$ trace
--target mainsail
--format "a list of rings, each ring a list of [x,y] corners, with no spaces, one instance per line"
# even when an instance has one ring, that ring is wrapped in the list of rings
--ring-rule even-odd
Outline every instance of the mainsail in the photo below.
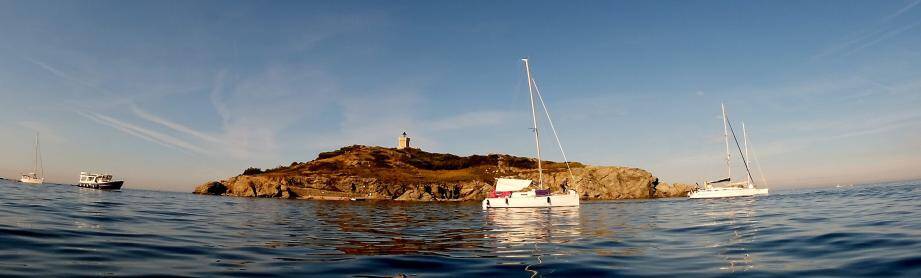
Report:
[[[712,181],[707,182],[707,184],[713,184],[717,183],[728,182],[732,180],[730,179],[732,178],[728,177],[723,179]]]

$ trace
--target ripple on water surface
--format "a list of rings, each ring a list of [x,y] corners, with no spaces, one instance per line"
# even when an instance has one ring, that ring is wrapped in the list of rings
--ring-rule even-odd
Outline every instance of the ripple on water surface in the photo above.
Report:
[[[290,276],[295,275],[388,277],[398,274],[429,276],[546,276],[569,277],[682,275],[687,276],[734,276],[742,273],[757,276],[921,276],[921,212],[921,191],[917,182],[780,192],[765,197],[712,200],[672,199],[637,201],[586,202],[579,208],[481,210],[478,203],[332,202],[236,198],[135,190],[103,191],[56,185],[31,186],[0,180],[0,276],[114,275],[195,276]]]

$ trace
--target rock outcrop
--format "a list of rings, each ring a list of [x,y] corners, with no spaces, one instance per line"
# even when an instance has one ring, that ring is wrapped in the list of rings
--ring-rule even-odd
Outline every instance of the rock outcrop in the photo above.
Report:
[[[356,145],[320,154],[317,159],[304,163],[297,163],[264,171],[249,168],[244,174],[221,181],[208,182],[197,187],[194,193],[199,194],[295,199],[342,199],[355,198],[412,201],[482,200],[492,189],[496,178],[505,177],[539,180],[535,159],[496,154],[461,157],[449,154],[428,153],[417,149],[397,149]],[[686,196],[693,187],[688,185],[662,183],[648,171],[636,168],[605,166],[587,166],[576,162],[570,163],[573,172],[567,171],[566,164],[544,161],[544,185],[553,191],[565,188],[576,189],[585,200],[639,199]]]
[[[666,183],[660,183],[656,188],[653,198],[683,197],[687,195],[692,191],[699,187],[696,185],[677,183],[670,184]]]

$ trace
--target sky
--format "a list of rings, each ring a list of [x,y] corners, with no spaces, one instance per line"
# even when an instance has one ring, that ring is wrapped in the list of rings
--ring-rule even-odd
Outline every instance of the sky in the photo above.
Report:
[[[126,180],[126,188],[189,192],[198,184],[239,174],[247,167],[267,168],[315,159],[318,153],[353,144],[395,146],[397,136],[406,130],[414,145],[428,151],[463,155],[495,153],[534,156],[529,100],[521,59],[527,56],[569,159],[590,164],[638,167],[649,170],[663,181],[692,183],[726,176],[720,103],[724,103],[736,132],[745,121],[757,178],[773,189],[921,178],[921,0],[897,1],[295,1],[0,1],[0,176],[12,178],[31,170],[33,141],[39,131],[47,182],[75,183],[80,171],[108,172]],[[543,118],[544,159],[562,160]],[[737,150],[733,155],[733,176],[744,172]]]

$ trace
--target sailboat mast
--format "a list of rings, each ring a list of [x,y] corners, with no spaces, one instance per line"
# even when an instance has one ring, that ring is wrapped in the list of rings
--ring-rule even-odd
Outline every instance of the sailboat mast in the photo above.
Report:
[[[38,161],[39,157],[38,155],[38,151],[39,137],[38,139],[39,134],[37,131],[36,134],[34,146],[34,150],[33,171],[32,173],[37,175],[38,173]]]
[[[539,174],[538,181],[539,188],[543,188],[542,179],[542,165],[540,151],[540,147],[539,132],[537,122],[536,112],[535,101],[533,90],[533,80],[531,76],[531,71],[529,63],[527,58],[523,58],[522,60],[526,69],[528,84],[529,93],[531,105],[532,115],[533,130],[535,135],[535,139],[537,154],[537,162]]]
[[[39,177],[44,178],[44,170],[43,161],[41,153],[40,142],[39,138],[39,134],[37,131],[36,135],[36,139],[37,151],[36,151],[38,159],[38,163],[39,169],[38,167],[39,173]]]
[[[727,115],[725,109],[724,103],[721,103],[721,109],[723,118],[724,130],[724,136],[726,151],[727,176],[731,181],[731,161],[730,148],[728,138],[728,126]]]
[[[751,162],[749,154],[749,150],[747,132],[745,126],[744,121],[740,124],[742,124],[743,134],[743,140],[744,144],[745,158],[746,165],[751,165]],[[753,187],[753,181],[751,176],[749,175],[748,183],[748,187],[751,188]]]

